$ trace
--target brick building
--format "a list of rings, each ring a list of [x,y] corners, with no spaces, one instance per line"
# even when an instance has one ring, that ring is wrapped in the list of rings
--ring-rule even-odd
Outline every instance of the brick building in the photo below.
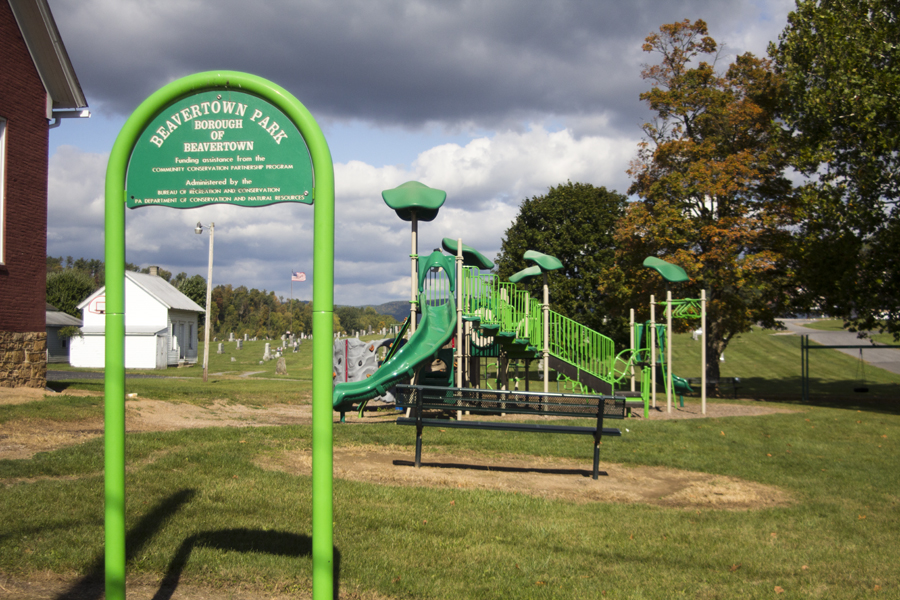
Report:
[[[46,0],[0,0],[0,151],[0,387],[44,387],[46,383],[46,259],[49,129],[59,124],[61,117],[88,116],[85,99]]]

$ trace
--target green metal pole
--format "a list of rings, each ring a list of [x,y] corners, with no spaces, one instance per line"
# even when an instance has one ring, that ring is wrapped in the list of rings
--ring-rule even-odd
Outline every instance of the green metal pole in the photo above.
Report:
[[[124,168],[119,164],[121,157],[113,152],[110,158],[106,186],[105,235],[106,295],[105,336],[104,466],[105,558],[105,576],[106,598],[110,600],[125,600],[125,447],[124,328]],[[118,183],[111,181],[110,173],[122,173]]]
[[[333,596],[334,553],[333,536],[333,421],[332,388],[334,260],[334,233],[335,221],[333,164],[327,142],[316,124],[317,136],[310,135],[301,127],[312,157],[315,179],[313,305],[313,375],[312,490],[313,497],[312,516],[313,588],[313,600],[331,600]]]

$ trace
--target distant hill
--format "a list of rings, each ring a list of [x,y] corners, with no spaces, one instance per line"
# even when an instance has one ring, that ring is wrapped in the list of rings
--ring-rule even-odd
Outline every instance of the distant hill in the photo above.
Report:
[[[393,316],[397,321],[402,322],[405,318],[409,316],[410,308],[410,304],[408,300],[404,301],[394,301],[385,303],[378,305],[371,305],[379,314],[383,314]]]

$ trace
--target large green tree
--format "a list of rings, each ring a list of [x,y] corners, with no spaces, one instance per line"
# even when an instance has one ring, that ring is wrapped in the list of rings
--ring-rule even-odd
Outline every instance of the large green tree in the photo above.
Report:
[[[900,212],[897,203],[900,193],[900,6],[895,0],[798,0],[777,45],[769,48],[787,85],[783,113],[794,166],[810,178],[805,188],[797,248],[799,282],[809,304],[852,322],[861,329],[882,327],[900,336]]]
[[[666,284],[658,274],[641,266],[646,256],[655,256],[683,267],[692,280],[672,287],[674,297],[699,297],[701,288],[707,290],[707,375],[718,378],[719,358],[731,340],[757,323],[772,327],[784,302],[788,274],[783,250],[789,237],[787,230],[792,212],[791,187],[784,175],[786,163],[774,122],[782,85],[769,60],[743,53],[722,74],[717,70],[718,46],[702,20],[666,24],[647,38],[642,50],[657,57],[660,62],[643,67],[642,76],[654,85],[641,96],[656,116],[642,127],[646,136],[629,171],[634,181],[629,192],[639,197],[619,222],[615,235],[617,244],[616,265],[601,278],[601,288],[618,298],[620,307],[636,307],[639,319],[648,317],[649,294],[665,299]]]
[[[613,231],[625,208],[626,200],[624,195],[591,184],[567,182],[550,188],[547,194],[526,199],[521,205],[513,224],[506,231],[496,263],[496,269],[502,281],[529,265],[522,258],[526,250],[535,250],[559,258],[564,268],[550,273],[549,281],[551,309],[588,327],[623,342],[623,320],[613,318],[611,307],[607,305],[607,296],[598,290],[597,279],[600,273],[612,263],[614,252]],[[542,299],[542,278],[535,278],[523,284],[535,298]]]
[[[88,272],[71,268],[47,273],[46,282],[46,301],[63,312],[81,319],[81,313],[76,309],[78,305],[97,289],[95,281]]]
[[[176,279],[175,287],[182,293],[193,301],[198,305],[205,308],[206,300],[207,283],[205,278],[198,274],[188,277],[182,272]],[[179,277],[183,274],[186,277]]]

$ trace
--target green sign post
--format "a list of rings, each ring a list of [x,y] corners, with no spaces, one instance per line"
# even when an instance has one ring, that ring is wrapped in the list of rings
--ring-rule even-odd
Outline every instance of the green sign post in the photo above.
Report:
[[[313,326],[313,482],[312,531],[313,599],[322,600],[333,598],[333,487],[331,347],[333,334],[334,178],[331,154],[320,128],[306,108],[286,90],[264,79],[244,73],[217,71],[191,75],[166,85],[144,101],[126,121],[111,151],[105,181],[105,236],[106,292],[104,478],[105,492],[105,583],[107,600],[125,600],[125,465],[124,308],[125,236],[124,209],[153,205],[189,208],[215,203],[260,206],[281,202],[314,203]]]

